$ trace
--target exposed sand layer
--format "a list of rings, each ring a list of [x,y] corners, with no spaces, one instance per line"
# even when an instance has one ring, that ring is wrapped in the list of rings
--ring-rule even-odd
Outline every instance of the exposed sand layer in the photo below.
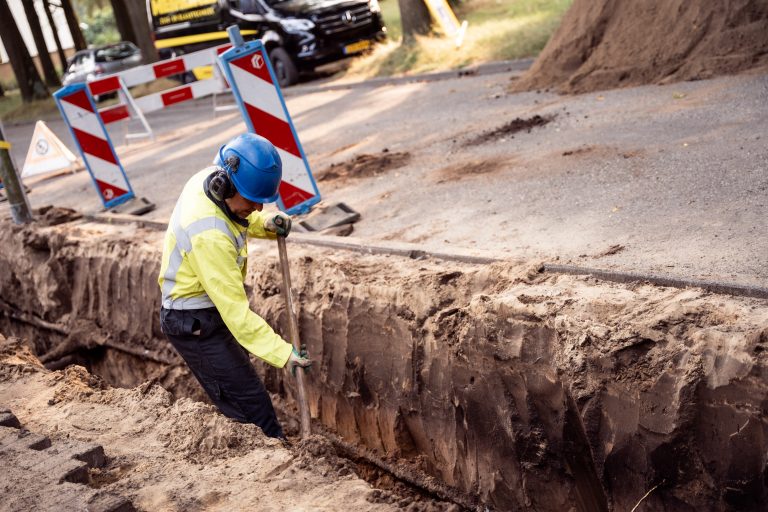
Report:
[[[337,252],[288,244],[302,337],[317,364],[308,375],[312,417],[348,441],[373,450],[380,458],[434,476],[482,504],[501,510],[630,510],[647,491],[659,485],[645,501],[648,510],[762,510],[766,506],[768,374],[765,351],[768,340],[768,310],[764,302],[654,286],[609,284],[586,278],[541,274],[539,264],[483,266]],[[3,298],[2,330],[14,334],[48,322],[48,337],[31,337],[36,355],[53,362],[52,353],[87,351],[92,369],[112,382],[133,385],[131,378],[151,378],[183,397],[195,387],[157,330],[159,234],[126,227],[72,223],[49,228],[0,225],[0,292]],[[146,400],[198,425],[187,428],[161,416],[152,419],[151,447],[178,439],[157,455],[204,465],[208,477],[209,460],[239,461],[254,450],[279,449],[233,426],[209,407],[184,399],[172,404],[171,395],[151,383],[130,391],[89,386],[87,392],[133,406]],[[252,243],[248,283],[253,307],[284,333],[287,329],[274,244]],[[292,405],[293,381],[281,371],[262,367],[267,387]],[[142,352],[154,358],[142,371],[137,363],[121,367],[98,360],[98,345],[140,361]],[[131,429],[103,425],[101,444],[137,444],[124,434]],[[22,403],[26,386],[11,380],[1,385],[0,403],[11,397]],[[50,419],[30,406],[27,422],[44,426]],[[64,375],[77,376],[76,384],[88,379],[70,368]],[[208,485],[198,478],[172,485]],[[230,483],[217,492],[242,493]],[[335,503],[357,504],[342,494]],[[218,441],[219,429],[226,429],[225,442]]]
[[[641,2],[614,0],[575,0],[555,33],[530,69],[513,87],[516,91],[553,88],[561,92],[578,93],[609,88],[707,78],[757,68],[768,69],[768,2],[764,0],[741,0],[722,2],[707,0],[645,0]]]
[[[107,460],[104,466],[89,470],[90,487],[129,498],[136,509],[151,511],[236,510],[247,508],[262,510],[338,510],[339,502],[355,510],[393,510],[397,507],[376,498],[381,494],[353,474],[349,463],[331,454],[309,459],[307,446],[325,442],[321,440],[309,440],[297,450],[290,451],[280,441],[266,437],[257,427],[232,421],[219,414],[213,407],[183,398],[176,401],[163,387],[149,382],[134,389],[113,389],[78,365],[51,373],[39,363],[21,340],[0,336],[0,403],[10,407],[25,427],[50,437],[53,441],[74,440],[103,445]],[[13,492],[30,494],[23,509],[18,501],[4,501],[3,510],[57,510],[63,488],[42,496],[26,489]],[[13,468],[6,468],[6,477],[13,480]]]

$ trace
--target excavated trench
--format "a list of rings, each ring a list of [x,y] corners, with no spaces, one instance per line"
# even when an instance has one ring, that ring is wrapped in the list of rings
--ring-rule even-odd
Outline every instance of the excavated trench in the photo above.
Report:
[[[324,432],[351,458],[365,456],[370,480],[411,482],[429,495],[467,506],[500,510],[630,510],[650,491],[637,510],[765,510],[768,481],[768,369],[765,350],[768,344],[768,312],[763,301],[645,285],[607,284],[588,278],[542,274],[537,265],[523,267],[502,263],[484,266],[380,256],[364,256],[289,244],[301,335],[317,364],[308,375],[310,405],[315,428]],[[152,379],[179,396],[203,396],[159,330],[157,277],[161,234],[131,226],[107,226],[76,221],[55,226],[35,225],[25,228],[0,223],[0,332],[32,339],[35,352],[51,368],[82,363],[114,385],[133,386]],[[288,332],[274,247],[255,242],[249,263],[248,287],[253,308],[281,332]],[[266,384],[288,411],[295,406],[293,382],[283,371],[259,365]]]

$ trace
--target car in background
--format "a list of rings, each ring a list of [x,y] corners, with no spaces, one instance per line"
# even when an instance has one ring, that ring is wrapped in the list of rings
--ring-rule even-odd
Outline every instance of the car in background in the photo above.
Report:
[[[227,28],[236,24],[246,41],[257,37],[262,41],[270,59],[280,86],[284,87],[296,83],[301,72],[310,72],[318,66],[340,60],[369,51],[376,42],[386,40],[386,31],[378,0],[146,0],[150,23],[161,58],[182,55],[229,42]]]
[[[69,59],[67,67],[62,78],[63,85],[90,81],[100,76],[119,72],[142,64],[142,54],[138,47],[131,42],[124,41],[117,43],[78,51],[73,57]]]

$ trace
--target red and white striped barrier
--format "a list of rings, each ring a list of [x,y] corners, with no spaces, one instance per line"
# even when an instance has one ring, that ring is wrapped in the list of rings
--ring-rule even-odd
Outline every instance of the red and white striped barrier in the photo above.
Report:
[[[212,79],[198,81],[193,83],[135,99],[137,105],[143,113],[147,113],[161,109],[171,105],[225,91],[225,87],[220,80]]]
[[[215,71],[212,79],[203,80],[139,98],[132,98],[129,88],[163,78],[191,71],[195,68],[212,65],[215,70],[217,56],[230,48],[230,44],[222,45],[158,62],[133,68],[88,82],[91,95],[96,96],[116,92],[123,93],[127,102],[101,109],[99,113],[104,123],[108,124],[130,118],[132,108],[141,120],[150,136],[152,131],[142,115],[181,102],[227,91],[227,85]]]
[[[116,91],[120,89],[118,78],[122,78],[126,87],[132,87],[159,79],[191,71],[197,67],[215,65],[217,56],[230,48],[232,44],[224,44],[155,63],[136,67],[89,82],[88,85],[92,95],[98,95]]]
[[[280,198],[278,202],[281,210],[294,214],[307,212],[311,206],[320,201],[320,195],[278,85],[275,75],[261,41],[256,40],[233,48],[223,53],[220,58],[221,64],[249,130],[266,138],[276,146],[283,164],[283,175],[279,190]]]
[[[84,84],[72,84],[59,90],[53,95],[91,176],[105,207],[109,208],[134,197],[133,191],[115,152],[109,136],[93,101]]]

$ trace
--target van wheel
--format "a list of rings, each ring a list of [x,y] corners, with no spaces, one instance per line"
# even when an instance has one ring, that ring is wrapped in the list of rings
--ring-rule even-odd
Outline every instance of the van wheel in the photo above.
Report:
[[[276,47],[269,53],[269,57],[280,86],[284,87],[295,84],[298,80],[298,71],[293,61],[286,51],[281,47]]]

